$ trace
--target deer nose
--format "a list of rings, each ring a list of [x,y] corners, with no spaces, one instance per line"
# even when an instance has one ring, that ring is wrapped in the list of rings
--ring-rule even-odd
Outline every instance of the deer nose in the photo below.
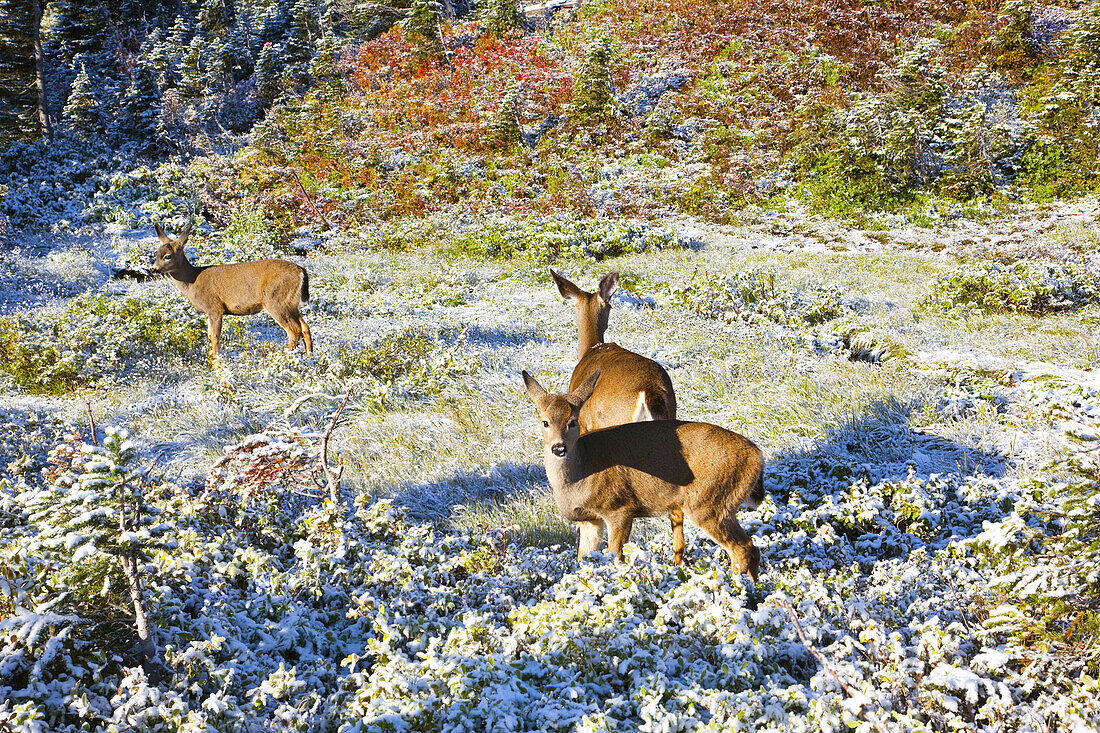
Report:
[[[566,447],[563,443],[559,442],[551,446],[551,452],[556,456],[560,458],[566,456]]]

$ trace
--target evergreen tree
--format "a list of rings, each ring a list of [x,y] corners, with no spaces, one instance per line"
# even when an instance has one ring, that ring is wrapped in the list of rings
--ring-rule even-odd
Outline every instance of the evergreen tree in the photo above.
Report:
[[[102,117],[99,104],[94,91],[84,63],[80,63],[80,70],[75,79],[64,110],[63,117],[67,127],[75,136],[86,139],[90,139],[99,135],[102,130]]]
[[[223,41],[228,37],[230,28],[234,21],[235,13],[232,3],[227,0],[206,0],[197,15],[198,26],[210,41]]]
[[[322,93],[330,98],[347,93],[347,86],[343,76],[338,67],[342,48],[342,41],[334,35],[330,34],[318,40],[316,53],[310,65],[310,73],[316,86]]]
[[[130,82],[120,102],[118,113],[112,131],[120,143],[133,145],[140,154],[150,154],[164,147],[165,142],[158,133],[160,106],[160,90],[157,84],[156,73],[148,57],[141,53],[136,59],[132,70]]]
[[[196,100],[201,98],[206,79],[206,64],[207,60],[204,41],[200,36],[196,35],[191,40],[188,46],[180,59],[178,87],[183,100]]]
[[[287,36],[290,25],[294,7],[290,0],[275,0],[264,15],[260,36],[260,40],[263,44],[280,43],[284,42]]]
[[[37,127],[36,116],[38,105],[35,89],[36,69],[34,50],[34,32],[35,16],[30,2],[23,0],[0,0],[0,136],[30,137],[35,134]]]
[[[254,72],[253,49],[253,31],[251,17],[244,13],[238,13],[231,27],[222,52],[222,62],[228,77],[232,79],[234,83],[242,81],[251,76]]]
[[[413,0],[409,14],[401,23],[406,30],[415,38],[418,44],[418,54],[427,57],[439,57],[443,55],[444,51],[439,34],[439,26],[442,14],[442,8],[438,0]]]
[[[589,45],[583,62],[578,74],[574,91],[574,99],[571,110],[573,116],[579,118],[600,117],[614,109],[616,102],[610,71],[611,47],[607,39],[601,39]]]
[[[525,20],[521,13],[515,0],[486,0],[481,12],[481,20],[485,30],[499,37],[511,29],[525,26]]]
[[[256,98],[264,105],[267,106],[273,103],[280,93],[282,85],[282,65],[281,61],[282,51],[281,44],[269,42],[264,45],[259,55],[254,76]]]
[[[35,534],[29,540],[30,551],[43,562],[41,573],[44,588],[63,598],[60,612],[76,614],[94,625],[111,628],[129,606],[142,653],[148,659],[156,652],[141,579],[141,561],[146,551],[158,543],[168,527],[158,520],[158,509],[145,501],[145,493],[158,488],[139,467],[139,455],[125,430],[108,430],[103,446],[83,444],[75,433],[51,452],[50,459],[55,468],[48,485],[21,496]]]
[[[99,0],[56,0],[54,7],[55,18],[50,35],[50,48],[63,65],[72,68],[71,63],[75,57],[82,55],[88,58],[102,50],[107,40],[109,24],[109,15],[107,5]]]
[[[311,60],[316,40],[320,34],[320,26],[313,3],[308,0],[300,0],[294,4],[290,17],[290,21],[285,38],[284,53],[285,62],[289,65],[293,65],[307,63]]]
[[[510,147],[522,141],[522,128],[519,121],[519,113],[522,106],[522,86],[517,83],[513,83],[505,90],[497,116],[492,125],[493,132],[496,140],[506,147]]]

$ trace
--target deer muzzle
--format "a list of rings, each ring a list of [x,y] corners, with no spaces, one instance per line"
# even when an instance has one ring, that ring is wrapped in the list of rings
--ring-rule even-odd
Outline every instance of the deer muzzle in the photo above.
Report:
[[[559,442],[551,445],[551,452],[556,456],[560,458],[564,458],[567,452],[566,446],[563,442]]]

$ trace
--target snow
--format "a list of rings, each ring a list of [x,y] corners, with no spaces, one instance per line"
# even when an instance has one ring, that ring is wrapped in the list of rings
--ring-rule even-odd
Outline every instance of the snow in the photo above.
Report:
[[[671,567],[667,522],[639,523],[621,566],[602,554],[577,564],[568,528],[555,524],[538,456],[532,411],[519,390],[519,369],[543,369],[557,386],[567,382],[575,346],[572,315],[538,275],[485,264],[393,263],[318,249],[303,259],[316,273],[317,310],[309,313],[319,347],[314,358],[262,352],[275,330],[244,319],[223,367],[208,372],[195,352],[123,364],[107,388],[91,393],[98,424],[128,424],[139,470],[158,457],[157,527],[118,532],[115,541],[147,544],[149,597],[167,677],[157,681],[124,660],[95,657],[77,614],[9,611],[0,620],[0,694],[16,705],[33,702],[63,730],[76,728],[63,715],[113,721],[120,729],[332,724],[341,729],[530,730],[808,730],[948,728],[1032,730],[1037,710],[1052,710],[1067,728],[1095,729],[1100,719],[1092,690],[1022,643],[1033,596],[1064,597],[1078,587],[1049,567],[1023,568],[1002,558],[1027,555],[1052,526],[1044,518],[1074,483],[1063,456],[1090,452],[1100,435],[1100,380],[1091,366],[993,353],[997,347],[933,333],[904,359],[854,365],[831,335],[769,320],[712,324],[652,284],[612,298],[615,337],[669,365],[686,413],[749,431],[769,451],[768,498],[759,510],[739,514],[764,556],[764,575],[755,586],[730,572],[719,547],[689,527],[686,565]],[[733,269],[751,254],[843,257],[828,239],[844,240],[846,252],[897,254],[903,241],[920,253],[939,236],[957,244],[980,229],[970,222],[939,231],[897,230],[878,240],[829,222],[810,221],[826,239],[779,231],[796,217],[783,213],[740,228],[675,221],[679,234],[700,246],[574,268],[590,279],[601,266],[681,277],[694,268]],[[32,246],[3,275],[4,313],[55,311],[84,289],[122,297],[105,272],[118,258],[110,237],[143,247],[150,233],[118,229],[69,234]],[[60,530],[52,540],[66,560],[47,560],[45,532],[36,536],[15,503],[31,498],[0,488],[3,512],[1,536],[13,575],[4,577],[4,601],[37,597],[29,557],[54,573],[51,595],[65,605],[64,571],[96,561],[96,541],[86,529]],[[790,377],[747,379],[778,361],[809,383],[853,391],[848,369],[883,381],[882,409],[833,397],[822,419],[797,399],[742,394]],[[408,327],[426,331],[426,362],[388,385],[366,373],[340,374],[338,349],[368,349]],[[308,474],[329,416],[354,379],[361,387],[333,438],[332,456],[346,459],[342,518],[334,518]],[[86,430],[86,406],[74,398],[32,397],[10,389],[5,408],[34,411]],[[847,285],[845,318],[889,321],[883,302]],[[324,278],[345,269],[371,273],[372,294],[325,288]],[[103,486],[72,519],[84,524],[114,517]],[[1062,204],[1064,214],[1085,221],[1094,203]],[[787,602],[824,665],[798,638]],[[274,478],[262,472],[279,461],[298,467]],[[1027,241],[994,222],[1013,249]],[[1038,238],[1049,216],[1021,225]],[[39,471],[47,466],[44,444],[29,460]],[[531,513],[490,514],[510,501]],[[97,453],[85,470],[113,467]],[[24,448],[4,445],[5,467]],[[36,480],[6,468],[5,481]],[[939,255],[923,253],[927,267],[941,267]],[[48,527],[47,512],[35,514],[35,527]],[[224,475],[210,471],[224,457]]]

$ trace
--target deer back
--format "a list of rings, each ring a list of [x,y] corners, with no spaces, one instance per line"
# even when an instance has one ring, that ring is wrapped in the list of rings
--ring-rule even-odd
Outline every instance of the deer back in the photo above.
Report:
[[[305,283],[305,270],[297,264],[285,260],[268,259],[241,263],[209,266],[201,269],[190,289],[189,297],[199,310],[207,312],[211,309],[221,309],[223,313],[235,315],[249,315],[264,310],[276,310],[297,309],[304,293]]]
[[[677,406],[674,389],[667,371],[657,362],[612,343],[604,343],[592,347],[579,361],[573,372],[570,383],[570,390],[574,389],[599,370],[601,374],[592,396],[583,406],[579,417],[582,433],[634,421],[639,407],[639,394],[644,393],[645,406],[653,420],[671,420],[676,418]]]
[[[623,424],[582,435],[577,442],[578,458],[583,469],[576,482],[574,502],[596,512],[628,510],[636,516],[653,516],[681,506],[695,515],[713,513],[722,518],[744,503],[752,507],[760,502],[753,497],[758,485],[762,488],[763,456],[758,447],[744,436],[707,423],[662,420]]]

